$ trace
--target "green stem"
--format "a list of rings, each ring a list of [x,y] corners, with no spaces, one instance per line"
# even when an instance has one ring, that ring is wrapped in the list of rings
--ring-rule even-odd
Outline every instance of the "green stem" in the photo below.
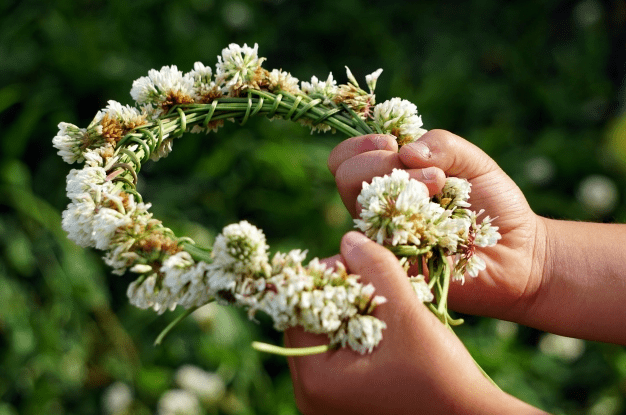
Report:
[[[160,345],[163,340],[167,334],[169,334],[173,328],[197,309],[200,307],[193,307],[188,309],[183,313],[181,314],[175,319],[159,334],[154,343],[155,346]]]
[[[327,352],[331,349],[330,345],[324,345],[300,348],[287,348],[269,344],[256,341],[252,343],[252,347],[257,351],[269,353],[277,355],[286,356],[305,356],[319,354]]]

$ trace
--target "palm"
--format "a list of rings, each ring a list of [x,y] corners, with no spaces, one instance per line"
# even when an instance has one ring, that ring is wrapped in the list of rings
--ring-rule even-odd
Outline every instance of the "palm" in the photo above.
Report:
[[[501,169],[497,168],[477,177],[469,178],[472,188],[470,203],[475,211],[484,209],[484,214],[496,219],[492,222],[498,227],[502,238],[496,246],[482,249],[477,252],[486,261],[486,269],[475,278],[467,277],[464,284],[455,283],[450,287],[449,302],[451,309],[467,313],[503,317],[515,312],[516,304],[534,292],[539,284],[540,273],[533,271],[533,261],[536,244],[538,221],[537,216],[533,213],[517,185],[501,170]]]

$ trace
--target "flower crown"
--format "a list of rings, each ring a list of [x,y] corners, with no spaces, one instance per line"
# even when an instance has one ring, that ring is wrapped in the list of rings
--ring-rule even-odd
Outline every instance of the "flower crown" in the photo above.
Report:
[[[333,269],[314,259],[304,265],[306,251],[296,250],[271,256],[263,232],[246,221],[226,226],[216,238],[212,248],[201,247],[188,237],[178,237],[153,216],[136,189],[141,164],[168,156],[175,139],[186,133],[215,133],[226,120],[243,124],[253,115],[296,121],[316,132],[339,131],[349,136],[376,133],[395,135],[400,146],[415,141],[425,132],[415,105],[397,97],[376,105],[374,90],[382,68],[365,77],[368,91],[363,90],[346,66],[348,83],[337,85],[331,73],[324,82],[313,76],[310,82],[300,82],[284,70],[265,70],[255,47],[231,44],[221,52],[215,70],[196,61],[193,70],[184,74],[174,66],[166,66],[134,81],[130,93],[136,103],[135,107],[110,101],[85,129],[62,121],[52,143],[66,163],[84,163],[82,168],[69,171],[66,192],[71,201],[62,216],[62,227],[77,245],[104,250],[104,262],[119,276],[129,271],[139,277],[128,286],[127,294],[132,305],[162,313],[180,306],[188,310],[181,318],[210,301],[245,307],[252,318],[258,310],[270,315],[277,331],[300,325],[308,332],[328,334],[329,344],[318,351],[346,345],[361,353],[371,352],[381,340],[385,323],[371,314],[386,299],[375,295],[372,284],[364,285],[338,262]],[[442,192],[431,199],[425,186],[400,169],[390,175],[373,179],[371,184],[364,183],[358,200],[364,208],[354,225],[372,239],[394,251],[406,269],[416,264],[419,273],[409,278],[420,301],[425,302],[446,325],[459,323],[447,313],[447,291],[451,279],[463,279],[465,274],[475,276],[485,265],[474,249],[495,244],[500,236],[488,216],[478,224],[476,213],[468,209],[470,186],[464,179],[449,178]],[[256,346],[269,351],[278,351],[268,345]],[[429,282],[425,282],[424,267],[429,270]]]

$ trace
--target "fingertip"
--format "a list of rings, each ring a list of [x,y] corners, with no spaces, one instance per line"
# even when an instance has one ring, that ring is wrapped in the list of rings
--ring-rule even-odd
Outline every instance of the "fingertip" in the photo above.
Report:
[[[435,167],[429,167],[422,169],[414,169],[408,170],[410,177],[415,179],[425,184],[428,189],[430,196],[440,193],[446,181],[446,176],[444,171],[439,168]]]
[[[432,153],[431,149],[427,142],[419,140],[418,141],[404,145],[399,151],[399,155],[400,159],[404,165],[410,168],[422,168],[431,165]]]
[[[398,146],[395,137],[391,135],[379,134],[370,134],[366,135],[348,138],[337,145],[331,152],[327,162],[330,172],[334,175],[341,164],[348,159],[360,154],[371,151],[382,150],[394,152],[398,152]]]

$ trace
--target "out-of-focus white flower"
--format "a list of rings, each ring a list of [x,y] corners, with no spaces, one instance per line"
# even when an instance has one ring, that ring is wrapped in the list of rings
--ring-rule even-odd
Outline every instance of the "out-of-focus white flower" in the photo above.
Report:
[[[509,321],[501,320],[496,320],[495,325],[495,331],[497,335],[501,338],[506,339],[510,339],[514,337],[517,333],[519,328],[518,324]]]
[[[375,105],[373,113],[373,121],[384,133],[388,133],[396,136],[399,144],[404,145],[415,141],[427,131],[421,127],[423,125],[421,117],[417,115],[417,107],[412,103],[407,100],[397,98],[393,98],[382,103]]]
[[[573,361],[579,358],[584,353],[585,347],[585,343],[583,340],[574,338],[566,337],[550,333],[546,333],[541,338],[539,342],[539,348],[544,354],[556,356],[567,361]]]
[[[105,255],[103,259],[106,264],[113,269],[112,273],[118,275],[122,275],[126,272],[127,268],[131,266],[139,259],[139,255],[137,253],[130,251],[130,249],[135,241],[134,239],[128,239],[111,248]]]
[[[604,215],[613,211],[617,204],[619,197],[619,191],[613,180],[603,175],[592,175],[585,178],[580,184],[576,194],[578,199],[589,212],[598,215]]]
[[[213,248],[212,255],[214,260],[213,265],[238,274],[258,273],[265,269],[269,260],[267,251],[269,248],[266,242],[265,236],[262,231],[246,221],[242,221],[238,223],[226,226],[216,238]]]
[[[379,69],[368,75],[366,75],[366,85],[367,83],[369,89],[372,94],[374,93],[377,81],[379,77],[383,70],[384,69],[380,68]]]
[[[338,88],[336,82],[333,78],[332,71],[325,81],[321,81],[315,76],[311,77],[311,82],[301,81],[301,88],[304,93],[310,96],[318,97],[323,99],[323,104],[328,105],[334,100],[338,92]]]
[[[93,238],[93,220],[97,204],[88,192],[73,196],[73,200],[62,214],[62,227],[68,234],[68,238],[77,244],[82,247],[95,247],[95,242]]]
[[[191,316],[199,325],[203,327],[207,327],[212,326],[216,318],[217,313],[220,306],[215,303],[210,303],[200,307],[191,314]]]
[[[170,390],[164,393],[159,400],[157,406],[157,415],[200,415],[202,412],[200,403],[197,397],[193,393],[180,389],[173,389],[175,390]]]
[[[432,302],[434,297],[425,280],[425,275],[420,274],[416,276],[409,277],[409,280],[414,290],[417,295],[419,301],[423,303]]]
[[[243,47],[233,43],[222,50],[221,56],[218,56],[218,62],[216,66],[216,82],[219,84],[225,84],[225,88],[232,94],[250,87],[257,88],[259,87],[258,83],[261,79],[259,72],[262,64],[265,58],[258,58],[258,44],[255,43],[253,48],[247,46],[245,43]]]
[[[543,156],[539,156],[530,159],[525,164],[524,168],[526,176],[530,181],[537,185],[544,185],[548,183],[553,179],[555,172],[554,162],[550,158]]]
[[[106,250],[110,247],[112,239],[117,228],[128,226],[133,222],[130,216],[123,214],[113,209],[101,207],[93,218],[93,239],[95,243],[95,248],[102,250]]]
[[[224,382],[220,376],[214,373],[208,372],[198,367],[190,365],[184,365],[178,369],[175,376],[176,382],[181,388],[190,392],[197,396],[201,402],[208,406],[213,406],[219,402],[224,396],[226,391],[226,387]]]
[[[193,102],[194,90],[194,83],[192,78],[185,76],[175,65],[162,67],[159,71],[152,69],[149,71],[148,76],[141,77],[134,81],[130,93],[132,97],[139,105],[148,105],[156,109],[154,115],[159,116],[163,111],[163,106]]]
[[[145,278],[141,278],[134,281],[127,287],[127,296],[131,304],[141,309],[146,309],[152,307],[154,304],[155,289],[157,281],[157,276],[154,274],[144,279]]]
[[[189,268],[195,264],[195,263],[190,254],[186,251],[182,251],[170,256],[163,261],[160,271],[164,276],[163,283],[165,286],[172,287],[181,286],[186,284],[188,280],[182,278]]]
[[[126,384],[122,382],[115,382],[106,388],[102,396],[102,405],[106,414],[111,415],[123,414],[131,406],[133,399],[133,394],[131,388]]]

